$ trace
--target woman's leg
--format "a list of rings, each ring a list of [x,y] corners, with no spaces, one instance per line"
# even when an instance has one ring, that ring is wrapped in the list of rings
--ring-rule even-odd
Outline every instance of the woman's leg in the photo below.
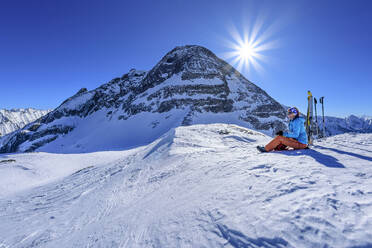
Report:
[[[265,150],[269,152],[270,151],[274,150],[277,146],[283,144],[283,145],[291,147],[295,149],[303,149],[307,147],[307,145],[297,141],[297,140],[282,136],[276,136],[272,141],[265,146]]]
[[[289,148],[287,146],[283,144],[279,144],[278,146],[274,148],[275,151],[279,151],[286,150]]]

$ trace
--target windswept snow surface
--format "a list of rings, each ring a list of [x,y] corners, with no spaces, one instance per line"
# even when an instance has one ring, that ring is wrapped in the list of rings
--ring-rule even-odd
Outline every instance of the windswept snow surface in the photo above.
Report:
[[[0,161],[12,159],[17,161],[0,163],[0,182],[2,194],[0,200],[0,247],[297,247],[372,247],[372,134],[343,134],[319,141],[312,150],[290,151],[259,154],[254,146],[266,144],[271,138],[261,133],[234,125],[220,124],[180,127],[171,130],[149,145],[125,151],[105,152],[82,154],[63,154],[41,153],[0,155]]]

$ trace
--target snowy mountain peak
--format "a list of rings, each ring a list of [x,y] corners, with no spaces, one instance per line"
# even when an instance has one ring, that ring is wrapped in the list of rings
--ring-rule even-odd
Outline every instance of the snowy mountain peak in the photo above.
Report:
[[[172,128],[183,125],[210,123],[223,123],[236,124],[271,134],[286,128],[285,119],[285,109],[264,91],[241,75],[231,66],[204,47],[192,45],[188,45],[175,48],[169,52],[148,72],[132,69],[121,77],[117,77],[93,90],[81,89],[78,93],[64,101],[61,105],[36,123],[31,123],[22,130],[0,141],[0,152],[31,151],[76,152],[119,149],[146,144],[151,142]]]
[[[32,108],[22,108],[16,109],[15,108],[8,110],[4,109],[0,109],[0,136],[2,136],[12,132],[23,127],[27,124],[41,117],[51,111],[49,110],[39,110]]]
[[[144,81],[158,82],[162,82],[176,74],[181,73],[181,80],[189,80],[197,78],[202,78],[209,79],[217,77],[223,78],[222,77],[230,72],[238,72],[224,61],[220,59],[212,52],[205,47],[194,45],[188,45],[184,46],[179,46],[168,52],[148,74]]]

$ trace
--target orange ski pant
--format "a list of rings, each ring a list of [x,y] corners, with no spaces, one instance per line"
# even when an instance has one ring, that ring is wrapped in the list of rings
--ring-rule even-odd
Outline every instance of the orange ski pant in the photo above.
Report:
[[[294,148],[295,149],[304,149],[308,146],[292,138],[290,138],[282,136],[276,136],[274,139],[265,146],[265,150],[268,151],[268,152],[273,150],[280,145],[283,145]]]

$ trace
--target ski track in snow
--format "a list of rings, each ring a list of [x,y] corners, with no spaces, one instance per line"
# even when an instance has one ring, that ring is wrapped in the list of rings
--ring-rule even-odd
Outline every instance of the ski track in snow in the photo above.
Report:
[[[37,157],[55,162],[50,165],[62,166],[74,158],[85,162],[70,166],[68,170],[51,176],[50,180],[11,191],[0,198],[0,247],[308,247],[372,247],[372,144],[372,134],[344,134],[318,141],[312,150],[293,151],[258,154],[254,146],[265,144],[271,138],[260,133],[233,125],[215,124],[211,125],[198,125],[173,129],[151,144],[127,151],[58,155],[45,153],[0,155],[0,160],[15,158],[16,162],[0,164],[3,174],[16,172],[37,173]],[[17,167],[17,160],[29,161],[30,171]]]

